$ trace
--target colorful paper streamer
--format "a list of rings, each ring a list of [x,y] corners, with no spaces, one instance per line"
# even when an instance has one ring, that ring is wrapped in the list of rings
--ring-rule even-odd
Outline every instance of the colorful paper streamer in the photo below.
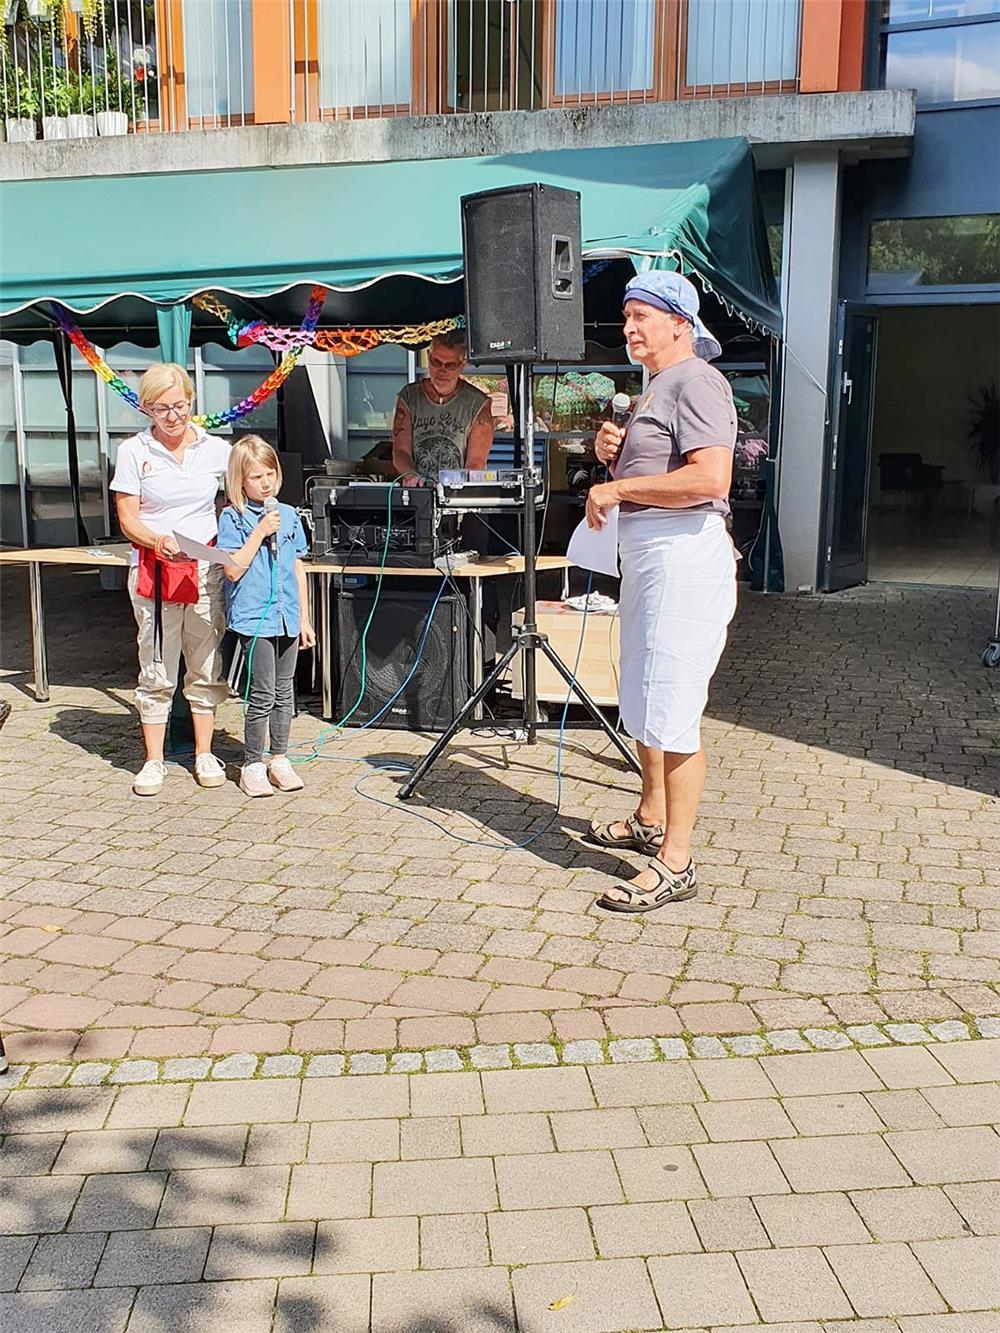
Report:
[[[297,339],[287,350],[278,366],[249,396],[222,412],[191,416],[191,422],[208,430],[231,424],[254,412],[278,390],[294,369],[305,347],[314,334],[325,303],[326,289],[320,285],[312,289]],[[62,307],[53,304],[53,313],[60,327],[95,373],[115,392],[137,411],[145,413],[134,390],[113,370]]]
[[[226,305],[211,292],[193,297],[192,302],[198,308],[216,316],[225,326],[230,340],[235,347],[262,345],[275,352],[282,352],[302,339],[319,350],[343,357],[352,357],[382,344],[419,346],[442,334],[464,328],[464,316],[449,317],[414,325],[405,325],[382,328],[351,328],[302,331],[261,321],[240,321]]]

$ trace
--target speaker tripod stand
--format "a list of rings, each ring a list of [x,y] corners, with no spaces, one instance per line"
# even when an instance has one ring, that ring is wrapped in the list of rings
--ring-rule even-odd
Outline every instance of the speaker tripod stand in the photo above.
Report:
[[[536,505],[540,476],[534,461],[534,423],[527,386],[531,385],[531,367],[519,365],[515,371],[519,386],[519,402],[526,406],[524,436],[524,508],[523,512],[524,580],[524,617],[522,626],[509,647],[425,757],[418,763],[399,789],[398,798],[404,800],[412,796],[421,780],[442,755],[453,738],[467,723],[518,654],[523,658],[523,707],[522,724],[528,744],[537,744],[537,731],[543,726],[538,717],[536,654],[540,652],[566,683],[569,696],[576,698],[634,771],[641,771],[635,755],[561,659],[537,624],[537,570]]]

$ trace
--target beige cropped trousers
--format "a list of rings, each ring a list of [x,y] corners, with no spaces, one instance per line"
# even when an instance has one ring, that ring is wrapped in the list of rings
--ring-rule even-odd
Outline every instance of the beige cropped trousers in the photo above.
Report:
[[[193,713],[212,714],[228,695],[228,683],[222,679],[221,642],[226,628],[222,574],[221,568],[199,561],[199,600],[195,603],[162,603],[162,642],[157,653],[154,643],[155,621],[153,600],[136,595],[137,567],[130,569],[128,586],[138,630],[137,638],[140,669],[135,698],[141,722],[151,724],[166,724],[178,680],[179,660],[182,653],[185,661],[183,692]]]

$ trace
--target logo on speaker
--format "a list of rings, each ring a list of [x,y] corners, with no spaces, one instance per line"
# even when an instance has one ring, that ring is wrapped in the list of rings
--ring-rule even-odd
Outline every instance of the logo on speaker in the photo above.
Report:
[[[511,340],[495,340],[497,341],[492,341],[488,344],[489,350],[495,351],[509,349],[512,345]]]

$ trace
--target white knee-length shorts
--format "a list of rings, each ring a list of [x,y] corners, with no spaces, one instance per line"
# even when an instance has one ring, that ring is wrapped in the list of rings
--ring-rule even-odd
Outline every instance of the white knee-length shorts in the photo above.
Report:
[[[696,753],[700,748],[700,722],[708,697],[709,682],[719,662],[737,602],[736,555],[722,515],[711,513],[669,513],[659,511],[622,515],[619,524],[619,548],[622,577],[620,599],[621,662],[619,714],[626,732],[645,746],[674,753]]]

